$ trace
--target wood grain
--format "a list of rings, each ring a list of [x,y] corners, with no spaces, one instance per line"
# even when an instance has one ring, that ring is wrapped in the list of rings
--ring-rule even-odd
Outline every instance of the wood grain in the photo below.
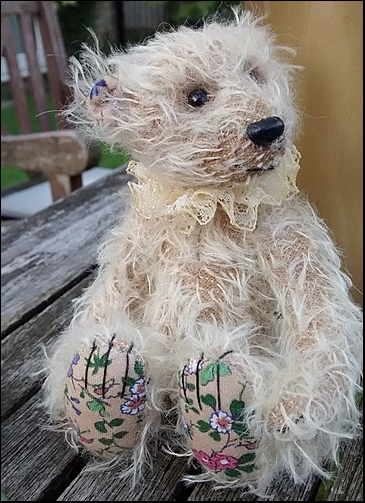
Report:
[[[204,484],[198,484],[188,499],[188,501],[314,501],[320,482],[318,478],[314,476],[310,477],[304,485],[296,485],[291,481],[287,475],[283,475],[282,477],[278,478],[268,490],[266,497],[258,497],[250,493],[244,493],[239,490],[214,490],[212,485]]]
[[[142,483],[137,484],[135,488],[130,487],[130,480],[121,480],[118,476],[116,470],[111,470],[99,473],[88,472],[84,469],[79,475],[60,496],[57,501],[174,501],[176,487],[182,476],[187,465],[186,460],[168,455],[161,450],[157,450],[154,459],[154,471],[146,473]]]
[[[54,501],[54,496],[61,493],[73,477],[84,467],[75,457],[73,452],[67,445],[62,435],[44,429],[43,420],[44,413],[41,408],[40,393],[23,405],[18,411],[2,424],[1,431],[1,489],[13,501]]]
[[[361,423],[359,426],[359,434],[357,438],[347,443],[345,447],[341,464],[341,468],[331,488],[327,501],[363,501],[363,422],[361,419]],[[363,403],[361,406],[361,413],[363,413]]]
[[[1,325],[2,337],[14,330],[43,309],[75,284],[89,272],[95,262],[99,239],[124,213],[129,200],[126,191],[123,196],[116,194],[131,177],[119,171],[73,194],[61,202],[57,203],[28,219],[24,219],[14,230],[10,229],[2,235],[1,251],[2,255],[1,274],[2,301],[1,306]]]
[[[1,342],[1,421],[5,419],[18,409],[21,405],[38,392],[45,376],[39,373],[44,366],[44,354],[42,344],[47,352],[61,331],[70,321],[72,313],[72,300],[78,297],[90,281],[89,276],[63,295],[43,311],[16,330]],[[13,393],[15,388],[17,392]]]
[[[87,146],[84,136],[73,130],[65,130],[61,131],[52,131],[40,133],[34,133],[17,136],[1,136],[1,166],[6,166],[24,169],[28,172],[43,173],[49,176],[55,174],[61,174],[70,176],[79,174],[89,167],[95,166],[100,156],[99,151],[95,144],[91,144]]]

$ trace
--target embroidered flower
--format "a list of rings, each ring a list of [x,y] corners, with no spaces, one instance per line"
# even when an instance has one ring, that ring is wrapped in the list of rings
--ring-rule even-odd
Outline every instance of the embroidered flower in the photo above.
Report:
[[[69,368],[67,373],[67,377],[73,377],[73,365],[77,365],[77,364],[80,359],[80,357],[78,353],[76,353],[72,360],[71,366]]]
[[[211,459],[209,455],[203,451],[199,451],[193,450],[193,453],[197,460],[204,466],[211,469],[215,469],[215,464]]]
[[[122,406],[121,404],[121,412],[124,414],[134,415],[141,411],[145,408],[145,400],[144,398],[137,395],[132,395],[131,399],[127,400]]]
[[[184,369],[186,373],[190,375],[195,374],[196,374],[197,370],[202,370],[203,362],[203,360],[199,360],[193,359],[195,360],[189,360],[189,361],[188,365]]]
[[[234,469],[237,467],[238,463],[238,459],[232,456],[228,456],[223,454],[216,453],[210,458],[210,462],[214,464],[214,468],[217,470],[225,470]]]
[[[78,353],[77,352],[73,358],[72,363],[72,365],[77,365],[77,364],[80,359],[80,357]]]
[[[143,377],[135,381],[134,385],[130,387],[131,394],[136,395],[137,395],[140,397],[144,397],[146,394],[146,381]]]
[[[233,422],[234,422],[232,417],[225,412],[221,411],[220,411],[213,413],[210,418],[209,421],[211,427],[216,430],[220,433],[228,433],[232,428]]]

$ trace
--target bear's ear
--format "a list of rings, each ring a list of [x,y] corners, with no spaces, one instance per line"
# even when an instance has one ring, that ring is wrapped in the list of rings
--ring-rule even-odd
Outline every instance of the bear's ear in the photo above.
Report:
[[[108,76],[99,80],[92,86],[87,99],[87,105],[88,111],[92,118],[99,121],[106,120],[115,114],[116,108],[118,108],[116,95],[117,91],[117,81],[115,78]]]

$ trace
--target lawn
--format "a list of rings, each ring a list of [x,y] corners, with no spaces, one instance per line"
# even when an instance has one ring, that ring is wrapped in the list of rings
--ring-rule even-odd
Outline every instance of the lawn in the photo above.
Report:
[[[1,126],[7,130],[11,134],[15,135],[19,133],[18,123],[15,111],[14,106],[11,100],[7,100],[1,102]],[[124,152],[110,152],[107,146],[100,143],[99,145],[101,153],[101,157],[98,166],[109,168],[114,168],[122,165],[126,162],[128,158]],[[23,171],[14,167],[1,167],[1,188],[8,187],[25,181],[30,177]],[[33,99],[28,98],[28,105],[32,126],[34,132],[39,132],[40,128]],[[55,113],[50,112],[53,127],[56,129],[56,118]],[[52,110],[52,103],[50,99],[49,104],[49,109]]]

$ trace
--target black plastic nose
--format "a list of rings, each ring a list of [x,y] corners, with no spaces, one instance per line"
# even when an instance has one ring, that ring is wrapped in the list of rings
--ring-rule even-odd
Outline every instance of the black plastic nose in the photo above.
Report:
[[[248,136],[253,143],[258,146],[267,146],[271,144],[283,134],[284,130],[284,122],[278,117],[272,116],[250,124],[247,128],[246,132]]]

